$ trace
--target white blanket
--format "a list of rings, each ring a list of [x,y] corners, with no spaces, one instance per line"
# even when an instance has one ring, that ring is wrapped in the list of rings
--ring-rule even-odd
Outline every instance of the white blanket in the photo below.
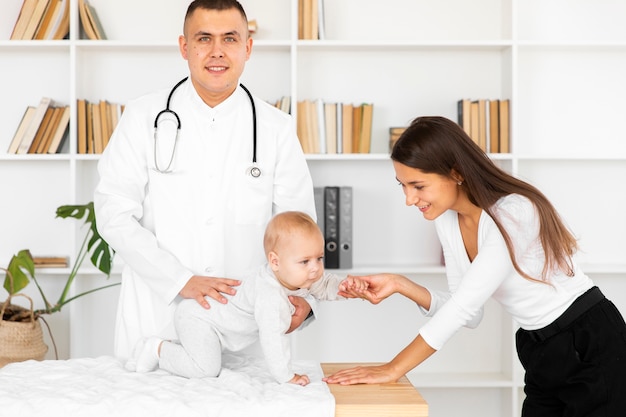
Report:
[[[323,374],[319,363],[308,361],[295,361],[294,367],[295,372],[308,375],[312,382],[305,387],[292,384],[279,384],[273,381],[261,358],[225,356],[222,374],[216,378],[188,379],[172,375],[162,370],[144,374],[126,371],[122,362],[108,356],[60,361],[29,361],[10,364],[0,369],[0,414],[8,416],[32,417],[36,416],[137,417],[145,416],[190,417],[202,416],[219,417],[252,417],[267,416],[334,417],[335,401],[327,386],[321,379]]]

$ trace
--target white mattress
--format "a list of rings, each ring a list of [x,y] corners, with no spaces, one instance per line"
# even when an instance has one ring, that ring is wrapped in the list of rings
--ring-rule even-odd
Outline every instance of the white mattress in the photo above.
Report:
[[[62,361],[29,361],[10,364],[0,369],[0,415],[26,417],[37,416],[135,417],[148,416],[187,417],[204,416],[253,417],[265,416],[334,417],[335,401],[326,384],[321,381],[323,374],[319,363],[308,361],[295,361],[294,367],[295,372],[308,375],[312,382],[305,387],[292,384],[277,384],[266,370],[261,358],[225,356],[224,368],[219,378],[188,379],[172,375],[162,370],[144,374],[126,371],[121,362],[112,357],[73,359]]]

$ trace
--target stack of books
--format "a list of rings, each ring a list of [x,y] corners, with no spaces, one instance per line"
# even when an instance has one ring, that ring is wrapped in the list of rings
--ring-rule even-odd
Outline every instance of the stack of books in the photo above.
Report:
[[[297,132],[303,151],[312,154],[333,154],[370,153],[373,112],[373,104],[365,103],[358,105],[346,103],[325,103],[320,99],[315,100],[305,100],[297,103]]]
[[[80,154],[99,154],[103,152],[119,120],[124,109],[123,105],[109,102],[105,100],[101,100],[95,104],[84,99],[77,99],[77,152]]]
[[[476,100],[468,99],[460,99],[457,103],[457,111],[458,123],[472,139],[483,151],[491,153],[510,153],[510,100],[506,99],[480,99]]]
[[[70,0],[24,0],[10,38],[12,40],[57,40],[66,38],[69,33],[69,10]]]
[[[54,154],[60,152],[68,135],[68,131],[70,112],[69,106],[63,105],[56,105],[50,97],[43,97],[38,106],[28,106],[25,111],[13,137],[7,153],[12,154]]]

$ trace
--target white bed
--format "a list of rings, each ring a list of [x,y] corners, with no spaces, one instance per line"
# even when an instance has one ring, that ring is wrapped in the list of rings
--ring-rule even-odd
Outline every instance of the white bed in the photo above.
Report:
[[[277,384],[266,370],[261,358],[225,356],[224,369],[218,378],[190,379],[174,376],[164,371],[143,374],[126,371],[120,361],[108,356],[60,361],[30,361],[9,364],[0,369],[0,415],[21,417],[50,416],[122,417],[163,416],[257,417],[264,416],[333,417],[335,410],[335,400],[328,387],[321,379],[323,374],[319,363],[307,361],[295,361],[294,366],[295,372],[308,374],[312,382],[306,387],[289,384]]]

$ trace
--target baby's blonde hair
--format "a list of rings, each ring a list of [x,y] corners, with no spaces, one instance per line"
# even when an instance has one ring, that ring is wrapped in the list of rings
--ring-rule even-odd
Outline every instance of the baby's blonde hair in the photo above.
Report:
[[[306,213],[298,211],[287,211],[275,215],[268,224],[265,231],[263,244],[266,255],[272,251],[276,251],[281,242],[281,240],[295,232],[302,232],[310,234],[317,233],[322,234],[316,222]]]

